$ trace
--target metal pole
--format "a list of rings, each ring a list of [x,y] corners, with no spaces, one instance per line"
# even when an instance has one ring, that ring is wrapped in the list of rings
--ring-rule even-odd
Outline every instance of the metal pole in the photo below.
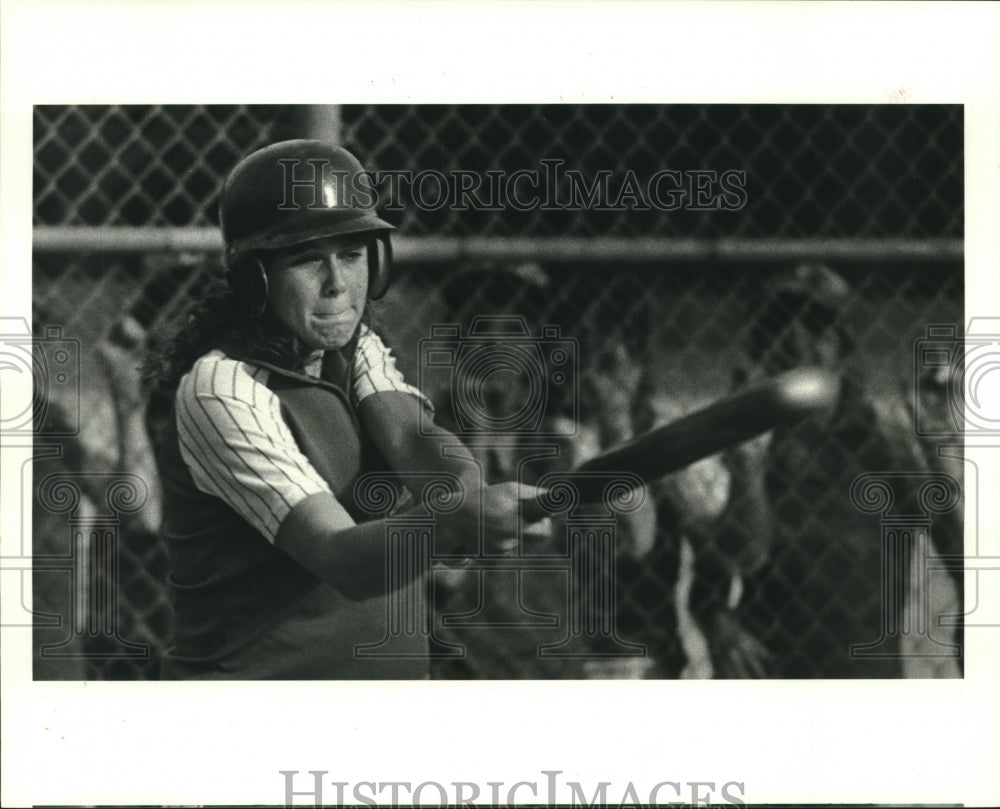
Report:
[[[474,259],[512,261],[532,260],[552,264],[587,264],[611,262],[629,264],[685,262],[704,263],[756,262],[763,263],[784,263],[807,260],[850,262],[901,260],[913,262],[962,261],[965,252],[962,239],[758,239],[586,238],[558,237],[554,238],[414,237],[401,236],[394,239],[395,255],[399,262],[454,262]],[[33,233],[33,249],[38,252],[100,252],[118,254],[149,252],[220,252],[222,247],[219,231],[211,226],[173,229],[150,227],[63,227],[37,226]]]

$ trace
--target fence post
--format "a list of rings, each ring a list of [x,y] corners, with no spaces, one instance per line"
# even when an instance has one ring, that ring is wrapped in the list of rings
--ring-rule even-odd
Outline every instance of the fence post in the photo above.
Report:
[[[307,105],[297,109],[293,119],[295,128],[300,132],[294,136],[340,144],[342,136],[342,128],[341,109],[339,105]]]

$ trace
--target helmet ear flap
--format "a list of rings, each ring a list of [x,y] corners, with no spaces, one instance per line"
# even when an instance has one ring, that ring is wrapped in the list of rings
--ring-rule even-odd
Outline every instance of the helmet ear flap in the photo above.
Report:
[[[254,256],[245,256],[230,265],[226,270],[225,277],[228,285],[233,292],[238,307],[243,314],[253,317],[259,317],[266,308],[268,293],[268,284],[266,272],[263,264],[260,259]]]
[[[367,297],[371,300],[377,300],[383,297],[387,290],[390,282],[392,263],[392,248],[388,234],[382,234],[375,239],[368,245],[368,260],[369,280]]]

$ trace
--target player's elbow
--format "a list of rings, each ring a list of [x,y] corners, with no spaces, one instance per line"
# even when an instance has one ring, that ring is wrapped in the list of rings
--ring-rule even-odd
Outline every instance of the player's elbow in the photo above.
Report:
[[[365,570],[378,560],[368,559],[361,538],[353,536],[358,527],[350,516],[331,493],[324,492],[310,496],[295,506],[283,520],[275,538],[275,546],[282,550],[303,567],[352,601],[361,601],[376,594],[373,582],[381,583],[384,579],[382,570],[373,571]]]

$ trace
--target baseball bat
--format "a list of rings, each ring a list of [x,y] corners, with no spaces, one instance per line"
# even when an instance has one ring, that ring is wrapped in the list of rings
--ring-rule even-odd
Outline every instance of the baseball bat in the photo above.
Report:
[[[839,391],[839,380],[835,374],[815,368],[802,368],[783,373],[643,434],[625,444],[595,456],[579,466],[576,473],[632,473],[647,484],[687,467],[693,463],[781,426],[791,424],[832,406]],[[600,501],[605,482],[596,477],[589,480],[585,474],[574,480],[582,503]],[[526,500],[525,516],[529,519],[544,511],[537,497]]]

